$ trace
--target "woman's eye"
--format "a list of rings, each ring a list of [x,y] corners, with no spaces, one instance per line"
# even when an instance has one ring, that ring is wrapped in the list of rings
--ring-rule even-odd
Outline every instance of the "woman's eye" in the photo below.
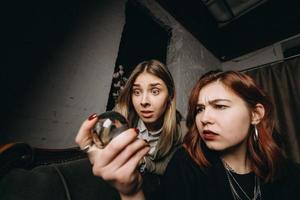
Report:
[[[141,90],[136,89],[134,90],[133,91],[133,95],[138,96],[139,96],[141,92],[139,91]]]
[[[216,104],[214,107],[217,109],[218,109],[222,110],[227,108],[229,106]]]
[[[205,108],[203,107],[205,106],[197,106],[196,108],[196,112],[197,114],[202,112],[202,110],[203,112]]]
[[[160,93],[159,89],[152,89],[151,91],[153,95],[158,95]]]

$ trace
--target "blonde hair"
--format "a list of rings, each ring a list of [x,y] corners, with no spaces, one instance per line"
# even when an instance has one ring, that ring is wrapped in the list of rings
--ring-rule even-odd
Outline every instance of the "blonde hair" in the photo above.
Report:
[[[131,74],[123,89],[120,94],[117,105],[115,110],[119,112],[127,118],[129,123],[129,127],[135,127],[139,118],[133,106],[132,101],[132,87],[136,79],[141,73],[146,72],[159,78],[164,81],[167,87],[168,91],[168,104],[165,111],[164,116],[163,128],[162,131],[157,148],[158,149],[157,154],[161,157],[167,154],[170,150],[173,145],[181,141],[181,135],[177,129],[176,112],[176,102],[175,95],[176,97],[174,82],[171,74],[165,65],[160,62],[156,60],[148,60],[150,61],[145,61],[138,64]]]

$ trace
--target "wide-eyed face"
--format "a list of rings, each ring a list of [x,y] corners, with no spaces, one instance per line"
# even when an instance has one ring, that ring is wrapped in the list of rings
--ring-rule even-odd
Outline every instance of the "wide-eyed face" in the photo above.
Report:
[[[166,85],[163,80],[147,72],[143,72],[137,77],[133,85],[132,92],[132,101],[134,108],[139,116],[143,121],[149,130],[159,128],[158,125],[161,126],[163,119],[163,115],[166,109],[168,102],[168,90]]]
[[[246,142],[248,137],[252,113],[247,106],[245,101],[238,96],[220,82],[216,81],[205,86],[200,90],[197,107],[196,124],[201,137],[209,149],[220,151],[246,149]]]

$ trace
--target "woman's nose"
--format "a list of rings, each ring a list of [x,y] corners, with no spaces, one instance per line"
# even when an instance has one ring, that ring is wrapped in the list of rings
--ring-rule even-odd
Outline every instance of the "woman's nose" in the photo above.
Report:
[[[146,106],[150,104],[149,98],[147,93],[144,93],[142,96],[140,104],[143,106]]]
[[[201,119],[202,124],[205,125],[213,123],[214,120],[213,119],[212,112],[208,109],[204,109],[206,110],[202,111],[200,121]]]

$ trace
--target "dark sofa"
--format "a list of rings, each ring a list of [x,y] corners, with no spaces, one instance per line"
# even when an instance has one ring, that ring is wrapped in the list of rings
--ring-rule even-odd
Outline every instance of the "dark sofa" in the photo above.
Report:
[[[111,186],[100,178],[93,175],[90,162],[85,154],[79,148],[57,149],[46,149],[34,148],[24,143],[14,143],[1,146],[0,149],[0,199],[11,200],[20,200],[26,199],[35,200],[39,199],[48,200],[96,200],[111,200],[120,199],[118,192]],[[151,174],[144,174],[143,188],[146,195],[150,197],[154,195],[160,180],[159,176]]]

